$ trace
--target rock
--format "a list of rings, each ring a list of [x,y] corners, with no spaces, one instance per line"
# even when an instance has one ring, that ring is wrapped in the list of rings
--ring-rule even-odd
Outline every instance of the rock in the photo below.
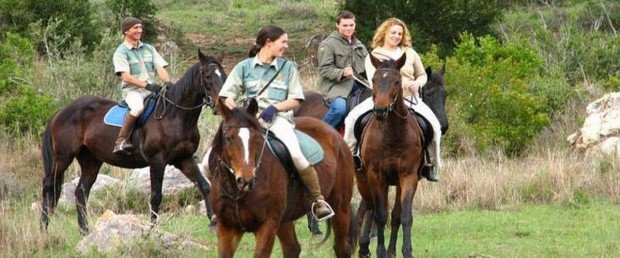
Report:
[[[98,220],[92,232],[86,236],[77,244],[76,249],[81,253],[85,255],[91,250],[95,250],[101,253],[113,251],[120,247],[134,245],[137,241],[147,239],[159,242],[163,248],[169,248],[178,247],[179,249],[188,247],[206,250],[210,249],[210,247],[199,244],[190,240],[164,231],[156,227],[152,227],[151,223],[141,219],[134,215],[118,215],[108,209]]]
[[[583,152],[595,152],[620,157],[620,92],[616,92],[607,94],[601,98],[589,104],[586,108],[588,115],[581,129],[566,138],[572,146],[577,150]]]
[[[75,203],[75,191],[79,182],[80,178],[78,177],[68,183],[63,184],[62,189],[62,194],[59,202],[65,204],[70,204]],[[99,174],[95,182],[92,187],[90,192],[90,196],[104,188],[108,186],[116,185],[116,184],[120,183],[120,180],[114,178],[106,175]]]
[[[173,166],[168,165],[165,169],[164,174],[164,178],[162,188],[162,192],[164,195],[175,194],[189,188],[195,187],[195,185],[179,170]],[[137,187],[139,192],[146,194],[150,194],[151,190],[150,173],[150,167],[144,167],[146,168],[134,169],[134,170],[128,179],[128,183],[133,186]]]

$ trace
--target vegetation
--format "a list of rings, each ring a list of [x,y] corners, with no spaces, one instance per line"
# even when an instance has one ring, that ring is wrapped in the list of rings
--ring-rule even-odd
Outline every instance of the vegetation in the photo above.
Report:
[[[209,54],[226,53],[226,70],[245,56],[259,27],[265,24],[278,24],[286,29],[291,40],[287,57],[298,63],[306,89],[313,89],[317,70],[310,65],[310,53],[302,47],[313,35],[330,33],[338,8],[347,8],[358,14],[359,36],[367,41],[383,18],[394,16],[405,19],[413,30],[414,46],[422,56],[423,63],[436,69],[446,64],[450,129],[443,139],[445,162],[439,185],[422,182],[415,200],[414,251],[420,256],[613,256],[620,252],[616,217],[620,214],[620,162],[614,157],[587,157],[573,153],[564,139],[581,125],[587,103],[607,92],[620,90],[620,40],[616,32],[620,27],[620,2],[609,0],[526,1],[412,1],[414,5],[400,6],[403,1],[249,0],[181,0],[109,0],[36,2],[7,0],[0,3],[0,196],[0,256],[76,256],[75,245],[82,237],[78,235],[75,206],[61,206],[51,220],[50,234],[44,235],[37,230],[39,212],[33,203],[39,203],[41,186],[40,133],[54,112],[85,93],[119,100],[118,80],[112,70],[111,53],[122,39],[117,25],[123,16],[130,15],[154,22],[157,33],[147,32],[154,44],[176,42],[182,49],[164,52],[172,78],[181,75],[194,60],[198,46]],[[207,219],[185,210],[188,203],[194,206],[200,197],[193,188],[176,196],[164,196],[162,227],[175,233],[190,237],[208,246],[207,256],[215,255],[215,235],[207,230]],[[105,209],[148,216],[148,196],[119,186],[91,195],[89,205],[92,223]],[[147,240],[110,255],[205,256],[204,250],[167,250]],[[331,247],[316,248],[302,222],[297,227],[305,257],[331,256]],[[208,109],[200,120],[202,147],[196,155],[201,156],[213,135],[218,119]],[[246,236],[240,246],[240,257],[251,256],[253,236]],[[127,177],[127,171],[105,165],[101,172],[119,178]],[[65,173],[66,182],[80,175],[76,165]],[[364,11],[356,11],[362,2],[366,2]],[[457,7],[457,3],[469,3],[468,8]]]

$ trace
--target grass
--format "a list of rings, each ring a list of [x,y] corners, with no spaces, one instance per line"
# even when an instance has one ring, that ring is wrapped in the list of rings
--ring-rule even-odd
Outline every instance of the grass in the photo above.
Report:
[[[597,198],[573,207],[554,204],[537,205],[527,204],[518,208],[499,211],[472,209],[425,214],[414,212],[414,226],[412,231],[415,256],[428,257],[461,257],[465,256],[490,257],[617,257],[620,253],[620,206],[602,198]],[[0,220],[0,243],[4,247],[0,251],[0,256],[5,257],[35,256],[39,257],[78,256],[75,246],[81,239],[77,227],[75,209],[60,210],[52,218],[48,235],[38,232],[38,214],[31,211],[26,203],[9,207],[0,203],[0,210],[3,216]],[[184,212],[180,210],[163,214],[159,224],[163,229],[191,239],[207,247],[208,251],[188,248],[181,250],[173,249],[167,250],[147,240],[105,256],[130,256],[139,251],[138,256],[149,254],[158,254],[165,257],[181,256],[186,257],[216,257],[216,235],[208,230],[208,220],[203,216]],[[298,238],[302,246],[302,257],[333,257],[331,241],[321,246],[316,245],[320,239],[313,238],[307,229],[305,219],[300,219],[296,224]],[[236,257],[252,257],[254,238],[252,234],[246,234],[240,243]],[[275,244],[273,254],[278,258],[281,254],[279,243]],[[371,241],[371,251],[375,249],[376,243]],[[142,218],[148,220],[147,214],[138,214]],[[402,247],[399,240],[398,251]]]

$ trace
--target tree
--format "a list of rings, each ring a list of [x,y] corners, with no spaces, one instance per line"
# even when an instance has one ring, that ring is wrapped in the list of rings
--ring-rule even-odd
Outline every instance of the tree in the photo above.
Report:
[[[371,42],[374,31],[386,18],[397,17],[407,23],[412,33],[413,43],[417,51],[424,52],[430,48],[431,44],[437,44],[440,48],[440,55],[444,56],[451,52],[457,41],[460,33],[468,32],[475,36],[481,36],[492,32],[491,26],[501,15],[503,10],[509,6],[509,2],[501,0],[382,0],[346,0],[340,9],[352,11],[357,17],[357,36],[367,44]]]

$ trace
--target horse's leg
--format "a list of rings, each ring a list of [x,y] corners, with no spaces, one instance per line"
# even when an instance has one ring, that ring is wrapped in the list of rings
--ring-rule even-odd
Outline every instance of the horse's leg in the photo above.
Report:
[[[149,159],[150,170],[151,192],[151,198],[150,202],[151,208],[151,219],[152,223],[156,223],[159,215],[159,207],[161,203],[162,199],[162,187],[164,175],[165,167],[165,163],[161,157],[161,153]]]
[[[201,174],[197,164],[195,160],[191,157],[189,157],[173,165],[182,171],[182,173],[196,185],[203,196],[207,212],[207,215],[211,221],[211,227],[215,227],[215,218],[213,218],[214,212],[209,199],[210,188],[210,184],[206,178]]]
[[[400,197],[400,201],[402,209],[401,218],[401,222],[403,226],[403,241],[402,252],[404,257],[413,257],[412,250],[412,243],[411,234],[413,218],[413,209],[412,205],[415,192],[416,192],[417,188],[418,179],[415,171],[400,179],[400,187],[402,190]]]
[[[375,182],[374,184],[370,184],[369,188],[372,196],[374,205],[373,210],[373,215],[375,224],[376,222],[377,232],[377,248],[376,252],[378,257],[386,257],[386,252],[384,235],[384,231],[388,216],[387,211],[387,196],[388,186],[383,181],[383,179],[378,176],[373,168],[368,168],[369,178],[368,182]]]
[[[232,258],[234,255],[240,241],[243,235],[243,232],[235,229],[226,227],[221,224],[218,224],[216,229],[218,238],[218,256],[222,258]]]
[[[84,149],[78,154],[77,159],[81,169],[81,174],[80,179],[75,191],[76,203],[77,208],[78,222],[80,229],[80,233],[84,234],[88,233],[87,211],[86,207],[90,191],[92,186],[96,180],[100,168],[102,164],[102,162],[93,156],[88,149]]]
[[[402,207],[400,201],[396,201],[393,208],[391,212],[391,226],[390,239],[388,249],[388,257],[396,257],[396,245],[398,237],[398,233],[401,223],[401,217],[400,219]],[[396,186],[396,198],[400,198],[398,197],[401,196],[401,190],[400,186]]]
[[[284,257],[298,257],[301,251],[301,247],[295,233],[295,228],[293,222],[287,222],[280,225],[277,235],[280,241],[282,252]]]
[[[335,253],[337,257],[351,257],[351,248],[349,240],[349,231],[351,220],[350,214],[349,205],[344,205],[341,203],[335,202],[331,202],[336,213],[332,221],[335,235],[333,248]]]
[[[42,204],[41,227],[42,230],[47,230],[49,223],[49,215],[53,213],[62,192],[62,186],[64,179],[64,172],[72,162],[74,158],[72,155],[59,155],[54,153],[50,160],[44,162],[49,162],[49,167],[46,166],[45,170],[45,175],[43,180],[42,195]]]
[[[366,210],[357,212],[362,212],[362,232],[361,230],[359,245],[360,245],[359,256],[362,257],[370,257],[370,252],[369,248],[371,236],[371,229],[374,224],[373,214],[372,210]]]
[[[256,243],[254,253],[254,257],[263,257],[265,258],[270,257],[275,240],[276,233],[279,229],[278,228],[278,222],[271,220],[267,220],[259,227],[257,231],[254,232],[255,238]]]

